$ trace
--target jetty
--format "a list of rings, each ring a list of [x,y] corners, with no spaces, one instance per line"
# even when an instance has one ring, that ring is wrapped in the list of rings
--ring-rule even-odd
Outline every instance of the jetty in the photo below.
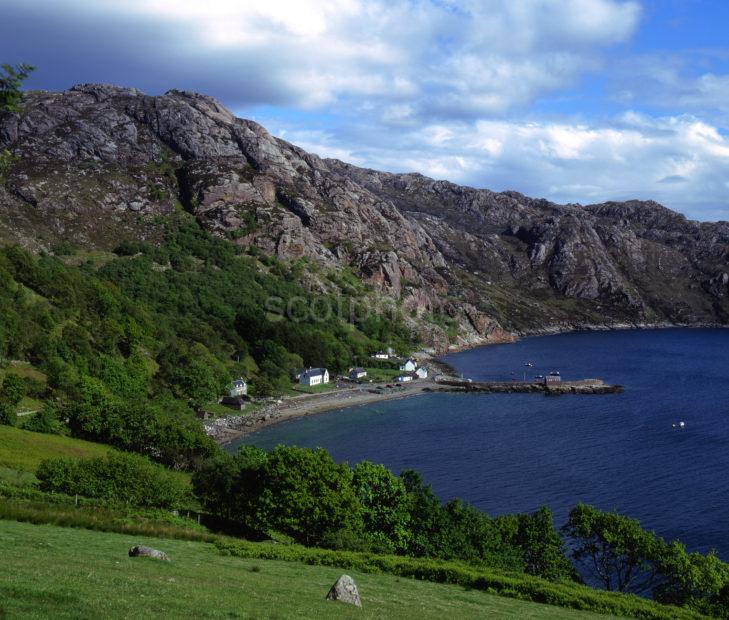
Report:
[[[585,395],[606,394],[622,393],[624,389],[621,385],[610,385],[599,379],[587,379],[571,381],[562,381],[554,383],[533,381],[474,381],[453,377],[438,376],[435,381],[440,391],[499,393],[542,393],[546,395],[581,394]]]

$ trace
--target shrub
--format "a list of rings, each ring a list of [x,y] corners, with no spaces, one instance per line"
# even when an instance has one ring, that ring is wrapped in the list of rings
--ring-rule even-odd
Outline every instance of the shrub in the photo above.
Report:
[[[42,490],[60,492],[123,502],[140,506],[171,508],[180,507],[189,498],[189,490],[184,482],[173,473],[141,456],[120,453],[110,454],[105,457],[81,460],[69,459],[51,459],[43,461],[36,472]]]
[[[0,424],[4,425],[15,426],[17,422],[17,416],[14,407],[8,404],[0,403]]]
[[[41,411],[29,417],[22,427],[26,430],[41,433],[52,434],[62,434],[65,429],[65,427],[59,418],[55,407],[50,404],[46,404]]]
[[[303,562],[309,565],[331,566],[339,569],[354,570],[369,573],[384,573],[438,583],[448,583],[517,599],[612,615],[651,619],[684,618],[699,618],[699,615],[689,610],[666,606],[634,596],[597,590],[571,582],[556,583],[523,574],[502,572],[487,568],[472,566],[461,562],[342,551],[335,551],[305,547],[219,540],[216,545],[222,554],[245,558]]]

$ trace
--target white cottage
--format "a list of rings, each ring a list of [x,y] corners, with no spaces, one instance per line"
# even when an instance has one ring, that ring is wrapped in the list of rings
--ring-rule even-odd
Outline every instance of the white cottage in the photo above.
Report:
[[[413,379],[412,375],[406,374],[408,375],[401,375],[395,378],[395,382],[399,383],[412,381]]]
[[[419,367],[414,371],[418,378],[420,379],[424,379],[428,377],[428,372],[427,368],[423,367]]]
[[[315,386],[329,383],[330,379],[328,371],[326,368],[310,368],[301,371],[299,378],[299,384],[307,386]]]
[[[400,365],[399,370],[407,372],[413,372],[417,368],[417,364],[415,360],[409,357],[404,363]]]
[[[245,380],[240,378],[231,382],[228,387],[228,396],[232,398],[243,396],[247,395],[247,384]]]

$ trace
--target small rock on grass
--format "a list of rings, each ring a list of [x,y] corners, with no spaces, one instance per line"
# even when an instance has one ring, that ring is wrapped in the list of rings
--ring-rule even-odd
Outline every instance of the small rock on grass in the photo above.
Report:
[[[353,579],[347,575],[342,575],[336,581],[329,591],[326,597],[327,600],[333,600],[354,605],[361,608],[362,606],[357,587]]]
[[[169,557],[163,552],[146,546],[140,545],[129,548],[128,556],[133,557],[149,557],[165,561],[170,561]]]

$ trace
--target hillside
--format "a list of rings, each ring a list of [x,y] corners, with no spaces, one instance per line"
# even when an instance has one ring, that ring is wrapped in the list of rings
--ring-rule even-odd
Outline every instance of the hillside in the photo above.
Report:
[[[395,576],[384,572],[367,572],[328,566],[306,565],[296,561],[238,557],[222,554],[212,544],[72,529],[54,526],[0,521],[0,551],[4,560],[4,575],[0,580],[0,616],[11,618],[78,618],[125,617],[142,612],[145,617],[344,618],[484,618],[608,618],[613,616],[519,600],[519,581],[511,578],[512,589],[499,596],[478,589]],[[554,594],[571,599],[573,605],[603,604],[604,611],[622,609],[627,617],[664,618],[697,618],[702,616],[627,596],[586,593],[580,586],[557,586]],[[336,578],[345,572],[355,578],[363,604],[362,610],[325,600],[325,594]],[[127,557],[127,550],[138,543],[165,551],[172,558],[170,563]]]
[[[464,187],[414,174],[391,174],[357,168],[339,161],[322,159],[275,137],[253,121],[237,119],[220,104],[207,96],[173,90],[156,98],[128,88],[86,84],[60,93],[26,92],[21,113],[0,116],[0,149],[9,148],[17,158],[0,189],[0,238],[39,250],[56,248],[60,242],[88,249],[111,249],[123,239],[159,241],[162,222],[179,208],[190,212],[203,227],[238,244],[285,260],[305,258],[327,269],[348,269],[406,308],[409,329],[440,352],[450,344],[472,344],[508,340],[513,332],[539,332],[593,325],[681,323],[690,324],[729,322],[729,223],[696,223],[655,203],[637,201],[591,205],[560,205],[510,192],[497,193]],[[302,278],[315,291],[319,282]]]
[[[0,521],[0,552],[3,556],[5,577],[0,580],[0,616],[10,618],[77,618],[126,617],[142,613],[147,618],[221,617],[332,618],[441,618],[448,617],[481,618],[485,616],[500,618],[606,618],[599,615],[500,597],[455,586],[416,581],[383,574],[368,574],[349,571],[357,583],[363,602],[363,610],[324,600],[327,590],[343,571],[332,567],[303,566],[299,563],[270,560],[248,560],[222,556],[209,544],[163,539],[149,539],[122,535]],[[136,544],[145,544],[166,551],[172,560],[169,564],[152,560],[127,558],[127,549]]]

